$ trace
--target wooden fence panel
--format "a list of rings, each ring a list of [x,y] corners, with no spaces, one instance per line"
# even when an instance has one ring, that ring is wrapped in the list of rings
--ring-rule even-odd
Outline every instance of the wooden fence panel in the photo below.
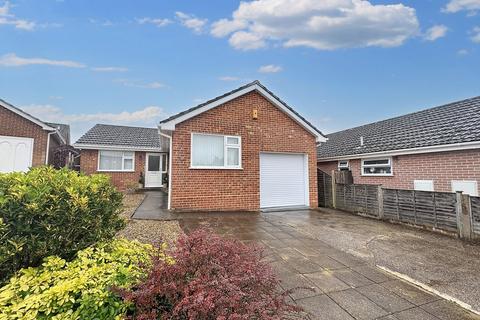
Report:
[[[455,193],[432,192],[424,191],[406,190],[388,189],[384,189],[383,193],[384,197],[383,201],[384,207],[384,217],[390,220],[403,222],[418,225],[432,227],[448,231],[457,231],[456,204],[456,197]]]
[[[332,183],[332,178],[330,175],[319,169],[317,169],[317,175],[318,195],[318,199],[319,207],[333,207]]]
[[[472,197],[474,196],[470,197],[471,202],[472,220],[472,228],[473,232],[479,236],[480,236],[480,197]]]
[[[352,212],[368,215],[374,217],[378,217],[379,213],[378,206],[378,186],[374,185],[345,184],[344,184],[336,184],[336,208]]]
[[[421,226],[449,232],[456,232],[463,238],[480,237],[480,197],[470,197],[466,196],[458,197],[456,193],[423,191],[380,188],[375,185],[343,184],[335,184],[335,198],[331,203],[335,202],[335,207],[342,210],[378,218]]]

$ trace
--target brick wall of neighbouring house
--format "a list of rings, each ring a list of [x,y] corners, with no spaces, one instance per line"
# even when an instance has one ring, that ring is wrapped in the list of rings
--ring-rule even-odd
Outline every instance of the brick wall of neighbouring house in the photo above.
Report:
[[[112,183],[120,190],[125,190],[131,186],[136,187],[138,186],[138,182],[141,172],[144,172],[145,158],[145,152],[135,152],[135,172],[97,172],[98,164],[98,150],[81,150],[80,163],[80,168],[81,172],[88,174],[100,173],[110,176]]]
[[[44,165],[46,160],[46,150],[48,131],[43,130],[40,126],[3,107],[0,107],[0,135],[5,136],[11,136],[31,138],[34,138],[33,153],[32,166],[37,166]]]
[[[185,210],[258,210],[260,206],[260,198],[259,155],[260,151],[273,152],[286,152],[307,153],[309,161],[309,178],[310,206],[317,207],[316,160],[316,148],[315,137],[256,92],[251,92],[208,111],[177,125],[173,135],[172,188],[172,209]],[[191,132],[242,136],[242,170],[220,170],[190,169],[190,148]],[[258,120],[252,120],[252,109],[258,109]]]
[[[451,180],[476,180],[480,186],[480,149],[410,155],[406,155],[393,157],[393,176],[389,177],[381,177],[361,176],[361,159],[350,160],[350,165],[354,179],[354,183],[363,184],[381,184],[385,187],[403,189],[414,189],[414,180],[433,180],[435,191],[451,192]],[[317,167],[331,175],[331,170],[336,170],[338,162],[334,162],[319,162]]]

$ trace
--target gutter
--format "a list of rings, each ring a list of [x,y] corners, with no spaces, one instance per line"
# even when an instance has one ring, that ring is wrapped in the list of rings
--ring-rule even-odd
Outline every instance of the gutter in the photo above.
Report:
[[[73,146],[74,147],[78,149],[93,150],[108,150],[129,151],[135,151],[156,152],[164,152],[160,149],[162,148],[136,147],[129,146],[111,145],[100,145],[88,144],[74,143]]]
[[[345,160],[361,158],[372,158],[384,156],[390,156],[407,155],[414,154],[431,153],[442,152],[455,151],[476,149],[480,149],[480,141],[476,141],[472,142],[468,142],[452,144],[432,146],[413,148],[392,150],[367,153],[354,154],[321,158],[319,156],[317,162],[326,162],[340,160]]]
[[[46,149],[45,164],[47,165],[49,164],[50,150],[50,140],[51,135],[57,133],[56,131],[52,131],[47,134],[47,144]]]
[[[168,202],[167,209],[171,211],[171,205],[172,185],[172,140],[173,140],[171,135],[168,135],[164,133],[159,129],[159,134],[164,137],[169,139],[169,158],[168,165],[169,163],[168,174]]]

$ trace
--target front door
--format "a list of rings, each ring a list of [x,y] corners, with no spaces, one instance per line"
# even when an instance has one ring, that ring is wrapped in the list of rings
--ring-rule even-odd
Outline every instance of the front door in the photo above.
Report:
[[[161,153],[146,153],[145,180],[145,187],[148,188],[161,187],[163,183],[162,182],[162,169],[163,167],[162,162],[163,158]]]

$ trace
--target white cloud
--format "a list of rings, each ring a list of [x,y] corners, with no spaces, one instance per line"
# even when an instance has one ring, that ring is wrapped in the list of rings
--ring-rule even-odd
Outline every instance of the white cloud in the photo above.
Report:
[[[465,11],[470,12],[468,13],[472,15],[475,14],[479,9],[480,11],[480,0],[450,0],[446,6],[443,8],[443,12],[454,13],[461,11]]]
[[[471,40],[475,43],[480,43],[480,28],[478,25],[476,28],[475,26],[471,32],[472,33]]]
[[[230,37],[229,42],[231,46],[237,49],[242,50],[253,50],[265,47],[266,43],[261,36],[251,32],[237,31]]]
[[[238,81],[239,79],[238,77],[230,76],[223,76],[218,78],[220,79],[218,80],[225,81]]]
[[[179,11],[178,10],[175,14],[177,18],[183,26],[193,30],[194,32],[198,34],[202,33],[208,21],[207,19],[202,19],[198,18],[193,15],[184,13]]]
[[[143,18],[137,18],[136,20],[138,24],[152,24],[158,27],[163,27],[173,22],[169,19],[159,18],[155,18],[145,17]]]
[[[35,22],[24,19],[17,18],[14,14],[10,13],[10,5],[9,1],[6,1],[2,4],[4,5],[0,7],[0,25],[11,25],[18,29],[29,31],[30,31],[34,30],[36,26]]]
[[[466,49],[461,49],[457,51],[457,55],[462,56],[468,55],[469,53],[470,52]]]
[[[11,53],[0,56],[0,66],[13,67],[18,67],[30,65],[45,65],[65,67],[74,68],[82,68],[87,67],[83,64],[78,62],[66,60],[52,60],[44,58],[25,58],[19,57],[14,53]]]
[[[128,69],[123,67],[94,67],[90,69],[97,72],[124,72],[128,71]]]
[[[164,88],[167,86],[164,84],[156,81],[147,83],[139,82],[141,81],[126,79],[116,79],[113,81],[121,84],[127,87],[143,88],[150,89],[159,89]]]
[[[271,64],[270,65],[266,65],[262,66],[258,69],[258,72],[263,73],[277,73],[283,70],[284,69],[280,66]]]
[[[158,106],[148,106],[142,109],[134,111],[124,111],[117,113],[89,113],[67,114],[63,112],[63,110],[56,106],[47,104],[30,104],[32,105],[23,106],[22,109],[44,121],[70,124],[72,132],[72,138],[73,142],[95,124],[98,123],[106,123],[128,125],[150,126],[154,127],[159,120],[167,116],[162,108]]]
[[[246,50],[262,48],[271,42],[279,42],[286,47],[303,46],[315,48],[321,50],[330,50],[344,48],[377,46],[382,47],[393,47],[402,45],[408,39],[418,34],[419,30],[419,24],[415,9],[401,4],[384,5],[380,4],[373,4],[365,0],[331,0],[327,1],[309,0],[294,1],[290,0],[257,0],[249,2],[241,2],[238,8],[234,11],[230,20],[222,19],[212,25],[211,34],[218,37],[230,35],[229,43],[235,48]]]
[[[233,32],[244,28],[248,25],[246,21],[240,20],[234,20],[222,19],[212,24],[211,34],[215,36],[216,37],[223,37]]]
[[[423,36],[424,39],[428,41],[434,41],[445,36],[448,31],[448,27],[447,27],[444,25],[435,25],[433,26],[427,30]]]

